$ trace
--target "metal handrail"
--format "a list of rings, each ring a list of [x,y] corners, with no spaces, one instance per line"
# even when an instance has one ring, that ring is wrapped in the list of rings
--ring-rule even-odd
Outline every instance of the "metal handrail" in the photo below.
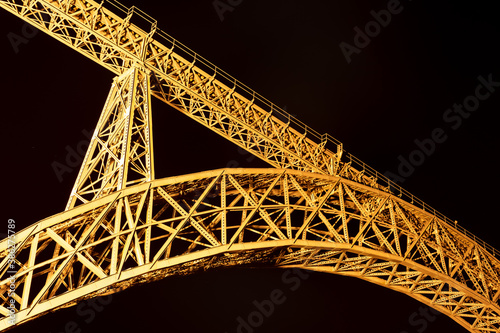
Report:
[[[475,241],[497,258],[500,258],[500,252],[490,245],[470,232],[455,221],[453,221],[415,196],[387,177],[374,169],[351,154],[342,149],[342,143],[329,134],[321,134],[308,126],[293,116],[235,78],[172,37],[162,30],[157,28],[155,34],[172,45],[177,50],[181,50],[184,56],[188,56],[199,65],[201,64],[216,74],[219,81],[223,78],[229,85],[233,84],[240,94],[245,93],[250,97],[272,110],[273,114],[277,114],[290,122],[293,128],[301,130],[310,138],[312,137],[321,142],[326,137],[327,143],[335,145],[334,153],[339,145],[343,152],[342,157],[349,161],[354,168],[360,170],[364,170],[364,175],[372,177],[381,188],[380,189],[397,196],[404,200],[421,209],[432,214],[437,218],[449,226]],[[132,11],[144,20],[152,25],[156,24],[156,20],[136,7],[128,8],[116,0],[105,0],[125,15]]]

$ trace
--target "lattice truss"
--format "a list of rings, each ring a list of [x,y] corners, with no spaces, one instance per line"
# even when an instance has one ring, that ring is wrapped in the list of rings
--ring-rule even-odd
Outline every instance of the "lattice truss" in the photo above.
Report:
[[[149,75],[140,69],[133,67],[120,76],[115,78],[86,155],[68,202],[66,209],[74,208],[75,204],[85,203],[134,184],[150,181],[154,179],[152,138],[151,131],[151,109],[149,83]]]
[[[305,126],[300,128],[247,91],[227,80],[200,59],[182,57],[183,47],[168,39],[160,43],[155,21],[148,33],[132,24],[133,10],[124,19],[93,1],[0,0],[0,6],[117,74],[64,213],[43,220],[18,233],[15,242],[15,263],[19,270],[11,280],[8,240],[0,241],[0,330],[10,327],[8,306],[15,300],[16,323],[25,322],[55,309],[72,305],[83,299],[117,291],[135,284],[219,266],[267,264],[282,267],[296,267],[357,277],[404,293],[444,313],[472,332],[500,332],[500,297],[499,260],[476,241],[434,214],[394,196],[374,173],[366,174],[346,161],[340,144],[329,150],[327,137],[310,136]],[[150,95],[156,97],[277,168],[270,170],[218,170],[154,181]]]
[[[15,262],[21,267],[15,281],[17,316],[19,322],[30,320],[50,310],[74,304],[84,298],[110,293],[138,283],[151,281],[173,274],[187,274],[196,270],[222,266],[262,263],[284,267],[298,267],[361,278],[406,294],[446,314],[472,332],[497,332],[500,326],[499,296],[500,262],[467,237],[455,231],[453,227],[400,199],[364,185],[337,177],[276,169],[224,169],[154,181],[125,189],[39,222],[18,234],[18,251]],[[6,242],[1,242],[2,254],[0,295],[2,302],[0,312],[6,316],[9,287]],[[0,327],[6,328],[7,317],[0,320]]]
[[[126,18],[122,18],[93,1],[70,0],[59,1],[15,0],[2,0],[0,6],[27,21],[58,40],[88,57],[116,74],[122,74],[137,63],[152,73],[151,94],[234,143],[261,158],[275,167],[295,169],[337,175],[377,186],[377,180],[363,175],[362,171],[352,168],[348,161],[342,162],[342,145],[335,146],[334,152],[326,148],[327,136],[318,141],[309,136],[306,129],[296,130],[285,116],[280,116],[271,109],[259,106],[254,93],[238,92],[238,86],[223,83],[224,78],[215,71],[208,73],[202,69],[204,62],[195,59],[189,60],[179,55],[187,48],[174,45],[175,41],[164,41],[165,45],[160,42],[161,36],[156,35],[156,22],[149,33],[131,24],[132,10]]]

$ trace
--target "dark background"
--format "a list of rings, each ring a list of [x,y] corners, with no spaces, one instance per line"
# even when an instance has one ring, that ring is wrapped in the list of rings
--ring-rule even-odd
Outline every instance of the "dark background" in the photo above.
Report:
[[[407,157],[417,148],[413,140],[430,138],[433,128],[444,128],[448,138],[401,184],[408,190],[498,249],[496,192],[500,184],[497,172],[499,92],[494,93],[455,131],[442,119],[445,111],[474,93],[480,75],[500,81],[498,34],[500,29],[494,2],[480,1],[473,2],[409,0],[400,2],[404,9],[347,64],[339,46],[342,41],[353,45],[354,27],[363,28],[372,18],[369,11],[386,9],[389,1],[295,1],[233,0],[233,10],[224,12],[222,21],[211,0],[195,1],[124,1],[137,6],[158,20],[160,28],[321,133],[327,132],[343,142],[346,150],[381,172],[397,172],[398,156]],[[466,332],[443,314],[426,321],[414,315],[423,305],[404,295],[355,279],[311,272],[295,292],[282,279],[283,269],[227,269],[179,278],[175,277],[120,293],[94,306],[94,317],[89,303],[78,313],[75,307],[56,312],[19,327],[11,332],[104,332],[108,331],[195,332],[237,332],[237,316],[246,317],[256,308],[251,302],[267,299],[274,288],[282,290],[286,299],[255,332],[421,332]],[[2,171],[4,182],[1,215],[6,233],[8,219],[14,219],[18,230],[63,210],[79,168],[58,177],[53,168],[54,161],[66,165],[67,148],[75,150],[87,140],[84,131],[92,132],[104,103],[113,75],[93,62],[40,32],[15,48],[8,37],[23,35],[24,22],[5,11],[0,11],[1,88],[2,136],[3,148]],[[230,143],[166,105],[154,100],[153,105],[156,174],[158,178],[230,166],[267,167],[264,163],[240,151]]]

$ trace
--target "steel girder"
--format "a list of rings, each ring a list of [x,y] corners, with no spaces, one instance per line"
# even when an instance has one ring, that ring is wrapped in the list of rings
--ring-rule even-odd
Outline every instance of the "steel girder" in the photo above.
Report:
[[[76,205],[94,200],[105,195],[132,185],[154,180],[152,125],[149,74],[134,66],[121,75],[115,78],[91,141],[65,210],[72,208]]]
[[[360,278],[406,294],[446,314],[471,332],[497,332],[500,327],[500,262],[485,249],[444,221],[388,193],[339,177],[280,169],[222,169],[152,181],[121,190],[41,221],[19,232],[16,237],[16,262],[20,268],[15,279],[16,322],[22,323],[59,308],[73,305],[85,298],[112,293],[136,284],[221,266],[267,264],[279,267],[296,267]],[[8,277],[8,245],[5,239],[0,244],[1,260],[0,305],[0,330],[8,327],[8,295],[11,281]]]
[[[18,324],[55,309],[72,305],[82,299],[119,290],[135,284],[212,267],[263,263],[280,267],[297,267],[357,277],[404,293],[446,314],[472,332],[496,332],[500,330],[499,309],[500,284],[497,252],[419,201],[410,204],[392,193],[413,201],[413,197],[367,166],[344,152],[340,143],[303,125],[156,28],[156,22],[145,17],[152,27],[148,32],[132,24],[133,9],[123,18],[93,1],[79,0],[0,0],[0,6],[119,75],[114,84],[67,206],[67,211],[42,221],[20,232],[16,237],[15,260],[21,269],[9,280],[10,247],[7,240],[0,242],[0,294],[2,298],[0,329],[9,328],[9,305],[14,302]],[[219,170],[154,181],[151,123],[150,94],[156,97],[277,168],[272,170]]]
[[[114,12],[93,0],[0,0],[0,6],[119,76],[136,65],[150,74],[150,91],[152,95],[275,167],[335,175],[362,183],[378,189],[393,193],[425,210],[431,209],[428,205],[353,156],[344,151],[341,143],[326,134],[321,135],[278,108],[270,102],[157,28],[155,20],[133,8],[129,10],[114,0],[107,0]],[[134,16],[151,25],[150,30],[146,31],[132,23]],[[491,252],[495,250],[478,239],[483,246],[487,246]],[[459,224],[460,232],[468,233]]]
[[[151,75],[150,94],[275,167],[335,175],[393,193],[426,210],[431,209],[428,205],[342,149],[342,144],[327,134],[321,135],[280,109],[264,98],[157,28],[154,20],[145,14],[133,9],[128,10],[114,0],[108,0],[115,12],[92,0],[0,0],[0,6],[119,76],[136,65]],[[133,14],[151,25],[151,30],[146,31],[133,24]],[[478,240],[483,245],[495,250],[483,242]],[[458,225],[461,232],[468,232]],[[114,12],[125,14],[123,18]]]
[[[328,135],[321,136],[313,130],[293,119],[253,91],[240,84],[216,67],[156,28],[156,20],[146,17],[152,26],[150,31],[145,31],[131,23],[135,11],[129,11],[126,17],[121,17],[94,1],[80,0],[1,0],[0,6],[118,75],[138,64],[152,73],[151,94],[239,146],[249,151],[275,167],[341,175],[346,178],[360,180],[376,186],[377,179],[353,168],[348,161],[341,161],[342,149],[340,142],[333,142]],[[333,151],[326,148],[327,143],[333,147]]]

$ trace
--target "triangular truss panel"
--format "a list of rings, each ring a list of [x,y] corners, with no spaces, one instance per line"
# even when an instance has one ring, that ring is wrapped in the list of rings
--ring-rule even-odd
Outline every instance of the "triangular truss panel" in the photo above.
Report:
[[[128,186],[154,180],[150,92],[149,75],[135,66],[115,79],[91,141],[66,208],[70,209],[81,203],[86,203]]]
[[[0,242],[0,331],[31,320],[56,309],[73,305],[86,298],[112,293],[137,284],[221,266],[248,265],[269,265],[277,267],[294,267],[356,277],[408,295],[445,314],[471,332],[500,332],[500,256],[498,252],[343,150],[342,144],[307,127],[158,29],[155,21],[143,13],[138,14],[152,25],[147,32],[132,23],[137,9],[127,9],[113,1],[121,16],[92,0],[0,0],[0,6],[116,74],[115,78],[64,212],[41,221],[17,233],[14,242],[10,238]],[[153,158],[151,95],[267,162],[276,169],[224,169],[155,180]]]
[[[420,210],[393,195],[381,195],[378,190],[338,177],[278,169],[223,169],[147,182],[123,189],[40,222],[18,233],[16,264],[20,267],[15,280],[17,320],[21,323],[58,308],[73,304],[84,298],[114,292],[139,283],[153,281],[169,275],[182,275],[219,266],[248,265],[270,265],[280,267],[297,267],[360,278],[406,294],[446,314],[473,333],[499,330],[500,261],[478,244],[432,214]],[[0,289],[0,328],[8,326],[9,284],[8,245],[1,241],[0,249],[3,260],[0,266],[2,285]]]

